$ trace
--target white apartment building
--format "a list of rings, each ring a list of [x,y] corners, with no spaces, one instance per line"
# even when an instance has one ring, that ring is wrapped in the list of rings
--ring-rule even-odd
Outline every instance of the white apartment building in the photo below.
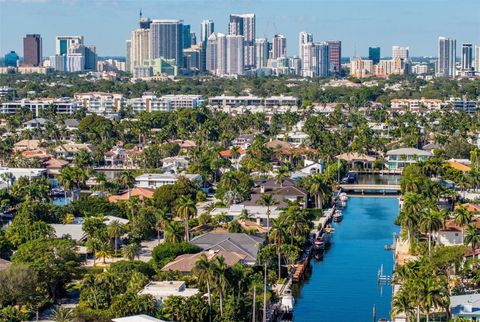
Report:
[[[127,106],[131,106],[135,113],[146,112],[164,111],[169,112],[174,110],[183,108],[187,108],[191,109],[196,108],[202,105],[204,101],[203,97],[200,95],[165,95],[161,97],[158,97],[154,95],[144,95],[140,98],[135,98],[127,100]]]
[[[184,177],[188,179],[192,182],[196,184],[200,185],[202,181],[202,176],[198,174],[180,174],[164,173],[160,174],[146,173],[135,178],[136,183],[136,187],[143,188],[155,189],[161,186],[166,185],[171,185],[176,183],[180,177]]]
[[[283,95],[264,98],[259,97],[251,95],[249,96],[230,96],[220,95],[222,96],[211,97],[208,102],[209,106],[225,106],[229,107],[244,106],[261,106],[265,107],[286,106],[300,106],[300,99],[296,97],[290,96],[283,96]]]
[[[47,98],[39,98],[33,100],[27,99],[23,99],[19,101],[10,102],[4,103],[0,105],[0,114],[14,114],[23,108],[29,109],[33,114],[34,112],[35,117],[39,117],[41,111],[53,108],[56,113],[61,114],[73,114],[77,109],[81,107],[79,103],[68,98],[61,98],[57,99]]]
[[[98,114],[112,114],[118,112],[121,108],[125,102],[124,98],[122,94],[111,93],[97,92],[89,92],[85,93],[78,93],[74,94],[74,99],[80,102],[87,111],[91,113]]]

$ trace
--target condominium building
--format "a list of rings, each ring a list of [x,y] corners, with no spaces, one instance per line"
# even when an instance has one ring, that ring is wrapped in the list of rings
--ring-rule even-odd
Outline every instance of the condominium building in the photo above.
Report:
[[[125,70],[130,72],[131,71],[132,61],[131,50],[132,52],[131,41],[132,40],[126,40],[125,44],[126,48],[125,57],[126,57],[125,66]]]
[[[131,49],[130,64],[130,68],[132,69],[138,66],[144,66],[144,61],[150,58],[150,29],[138,29],[131,32]]]
[[[267,38],[257,38],[255,41],[256,61],[256,67],[257,69],[262,68],[267,66],[267,63],[269,55],[269,43]]]
[[[475,69],[478,75],[479,73],[480,75],[480,46],[475,46],[475,52],[474,63]]]
[[[240,106],[261,106],[265,107],[288,106],[300,106],[300,99],[296,97],[290,96],[283,96],[283,95],[264,98],[259,97],[251,95],[249,96],[228,96],[222,95],[209,98],[208,102],[209,106],[233,107]]]
[[[213,32],[214,34],[214,21],[209,19],[205,20],[204,19],[201,23],[200,30],[200,41],[203,42],[207,42],[208,39]]]
[[[244,64],[245,68],[250,69],[255,67],[255,47],[256,29],[255,14],[231,14],[229,19],[228,32],[229,35],[243,36],[245,44],[244,45]]]
[[[326,42],[322,42],[318,43],[315,43],[315,54],[314,58],[315,72],[317,77],[326,77],[329,75],[330,71],[330,59],[329,44]]]
[[[14,114],[21,110],[26,108],[31,112],[37,117],[41,116],[41,112],[49,110],[53,110],[56,114],[73,114],[80,106],[77,102],[67,98],[51,99],[53,98],[39,98],[37,99],[23,99],[19,101],[9,102],[1,104],[0,109],[0,114]]]
[[[132,108],[133,112],[137,113],[144,112],[150,112],[161,111],[168,112],[176,110],[185,108],[190,109],[196,108],[200,106],[204,103],[204,98],[200,95],[165,95],[161,97],[158,97],[154,95],[144,95],[140,98],[135,98],[127,100],[126,105]]]
[[[302,56],[303,58],[303,45],[307,43],[312,43],[313,41],[313,35],[310,33],[303,31],[299,33],[299,47],[298,51],[300,59]]]
[[[122,94],[109,93],[101,92],[87,92],[85,93],[78,93],[74,94],[74,99],[80,103],[89,113],[100,114],[98,115],[112,114],[118,112],[124,106],[125,100]]]
[[[288,56],[287,55],[287,41],[285,36],[281,34],[277,34],[273,36],[272,47],[271,53],[270,56],[271,59],[275,59]]]
[[[443,37],[439,37],[438,44],[438,59],[437,64],[436,75],[440,77],[451,77],[449,78],[455,77],[456,63],[456,40],[454,39]]]
[[[150,59],[153,59],[162,57],[166,59],[174,59],[178,66],[183,66],[183,20],[152,20],[150,27]]]
[[[394,59],[398,57],[405,60],[409,59],[409,47],[393,46],[392,47],[392,59]]]
[[[462,45],[462,49],[461,66],[463,71],[467,71],[472,70],[473,64],[473,45],[470,43],[463,43]]]
[[[350,64],[350,75],[354,77],[360,78],[369,77],[373,76],[374,68],[373,61],[371,60],[364,60],[360,58],[356,57],[355,57],[351,59]]]
[[[244,64],[245,60],[244,55],[245,55],[244,40],[244,36],[234,35],[226,35],[226,52],[227,52],[226,56],[227,60],[226,69],[226,74],[231,75],[243,75],[245,69]]]
[[[217,50],[218,38],[216,33],[212,33],[208,38],[205,49],[205,58],[206,56],[205,63],[205,67],[207,72],[214,74],[216,74],[217,68]]]
[[[216,75],[222,76],[227,74],[227,42],[226,35],[221,33],[217,33],[216,52]]]

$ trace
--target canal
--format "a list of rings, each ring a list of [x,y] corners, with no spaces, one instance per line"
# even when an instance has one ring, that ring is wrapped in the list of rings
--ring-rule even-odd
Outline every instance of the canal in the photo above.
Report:
[[[383,263],[385,274],[391,274],[393,267],[393,255],[391,251],[385,251],[383,246],[392,244],[393,234],[399,230],[393,223],[398,211],[398,198],[393,198],[373,197],[350,197],[346,209],[343,210],[344,220],[337,224],[332,224],[335,228],[332,246],[326,251],[322,260],[311,259],[311,272],[304,281],[294,292],[296,303],[294,310],[294,321],[357,322],[373,321],[373,306],[376,306],[377,320],[382,317],[389,318],[391,298],[391,286],[377,287],[377,273]]]

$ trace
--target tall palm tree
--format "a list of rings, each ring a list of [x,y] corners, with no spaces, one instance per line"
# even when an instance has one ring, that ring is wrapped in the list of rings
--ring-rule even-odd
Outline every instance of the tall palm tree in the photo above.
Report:
[[[208,300],[209,308],[209,316],[211,322],[212,320],[211,287],[215,277],[214,272],[213,265],[209,261],[205,254],[201,254],[197,259],[193,271],[197,278],[200,283],[205,283],[207,287]]]
[[[469,212],[467,208],[464,206],[458,206],[454,211],[454,215],[456,224],[461,227],[462,227],[462,241],[464,238],[464,226],[469,224],[471,223],[473,218],[473,214]]]
[[[256,202],[263,206],[267,207],[267,214],[266,212],[267,218],[267,233],[270,228],[270,207],[278,203],[276,199],[275,198],[274,199],[272,194],[268,194],[264,193],[260,196],[260,199]]]
[[[65,202],[66,204],[67,198],[67,193],[72,191],[74,183],[73,173],[71,167],[64,167],[64,168],[60,170],[60,174],[57,178],[58,181],[62,186],[64,190],[64,194]]]
[[[428,234],[428,241],[429,255],[431,251],[431,243],[432,235],[433,233],[438,231],[442,228],[443,224],[441,219],[438,213],[438,211],[430,208],[426,210],[423,214],[420,219],[419,225],[422,232]]]
[[[276,183],[280,184],[280,187],[283,188],[283,183],[285,180],[285,179],[289,177],[289,171],[287,167],[283,166],[277,169],[275,175],[275,179]]]
[[[130,196],[131,188],[134,186],[135,182],[135,177],[133,171],[128,169],[123,171],[119,179],[122,185],[128,188],[128,197],[130,200]]]
[[[477,249],[480,245],[480,235],[477,228],[475,224],[471,224],[467,226],[466,233],[464,237],[464,242],[467,246],[471,245],[473,253],[473,257],[475,258],[475,254]]]
[[[431,309],[437,308],[444,307],[445,303],[445,298],[449,299],[448,298],[448,293],[442,283],[432,277],[426,277],[428,278],[418,279],[417,290],[417,295],[420,301],[419,305],[422,309],[426,317],[426,321],[429,322],[429,318]]]
[[[103,259],[103,264],[107,263],[106,262],[106,258],[110,258],[111,256],[111,245],[107,242],[100,242],[98,245],[98,247],[95,252],[94,256],[98,257]]]
[[[114,238],[114,251],[115,255],[117,255],[118,247],[118,238],[120,238],[125,232],[125,226],[117,220],[113,220],[108,226],[107,229],[108,235],[110,238]]]
[[[178,199],[177,203],[178,207],[177,208],[178,216],[184,220],[185,228],[185,238],[186,242],[189,242],[189,224],[188,222],[190,218],[190,216],[195,216],[196,210],[196,206],[194,201],[192,200],[187,196],[182,196]]]
[[[330,189],[330,187],[327,183],[324,176],[321,174],[315,174],[308,178],[307,183],[309,187],[309,192],[314,196],[315,202],[315,207],[319,209],[323,208],[323,202],[327,195]]]
[[[218,289],[219,293],[220,303],[220,316],[223,316],[223,297],[229,283],[226,274],[228,267],[223,256],[219,256],[221,257],[215,257],[215,258],[212,263],[214,272],[216,277],[216,285]]]
[[[281,248],[282,244],[286,241],[287,235],[283,222],[277,219],[278,220],[273,220],[273,224],[271,229],[269,232],[269,239],[276,245],[277,251],[278,273],[278,278],[281,279]]]
[[[393,318],[396,315],[403,313],[406,315],[407,321],[410,321],[414,311],[414,305],[411,297],[408,292],[404,290],[400,290],[400,291],[396,293],[392,300],[392,308],[391,313]]]

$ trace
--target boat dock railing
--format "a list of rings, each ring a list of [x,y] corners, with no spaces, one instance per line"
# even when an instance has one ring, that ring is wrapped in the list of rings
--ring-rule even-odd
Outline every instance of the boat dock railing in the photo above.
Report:
[[[389,284],[392,282],[393,278],[393,276],[389,275],[385,275],[384,273],[383,264],[382,264],[378,272],[378,284]]]

